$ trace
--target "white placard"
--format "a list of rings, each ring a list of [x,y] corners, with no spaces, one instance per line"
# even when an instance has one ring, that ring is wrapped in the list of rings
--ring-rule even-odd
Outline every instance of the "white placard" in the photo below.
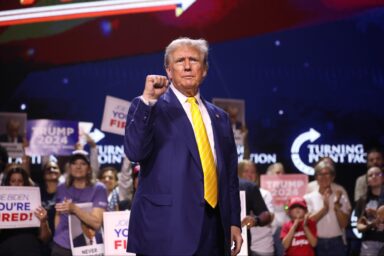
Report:
[[[130,215],[130,211],[115,211],[113,212],[104,212],[103,218],[104,223],[105,237],[105,256],[125,256],[129,255],[130,256],[135,254],[126,252],[127,245],[128,229]]]
[[[247,232],[247,228],[245,227],[242,228],[242,233],[243,243],[240,251],[238,255],[241,256],[248,256],[248,245]],[[245,191],[240,191],[240,195],[241,211],[241,220],[243,220],[246,216],[246,196]]]
[[[0,146],[1,144],[7,151],[9,157],[14,158],[20,158],[24,156],[24,148],[22,143],[16,143],[4,142],[0,142]]]
[[[78,256],[89,255],[96,256],[100,255],[100,256],[104,255],[104,240],[103,235],[101,229],[96,231],[82,223],[78,217],[73,214],[68,215],[69,226],[69,230],[71,246],[72,254]],[[76,204],[78,207],[87,212],[90,212],[92,209],[92,203],[79,203],[81,204]]]
[[[102,131],[108,132],[120,135],[124,135],[125,133],[126,117],[131,103],[128,101],[107,95],[106,97],[104,111],[101,128]]]
[[[29,227],[40,227],[40,222],[38,218],[34,215],[34,211],[41,205],[40,193],[40,189],[38,187],[0,186],[0,229],[22,228]]]

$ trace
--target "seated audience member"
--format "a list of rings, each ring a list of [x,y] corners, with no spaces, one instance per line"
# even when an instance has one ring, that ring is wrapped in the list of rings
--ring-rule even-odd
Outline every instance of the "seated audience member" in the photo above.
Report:
[[[24,228],[4,229],[0,231],[0,256],[19,256],[23,255],[34,256],[41,256],[40,242],[46,242],[50,239],[51,235],[47,220],[47,212],[43,207],[39,207],[34,211],[34,215],[40,220],[40,227],[36,228]],[[4,183],[5,186],[32,186],[27,172],[19,165],[14,165],[7,171]]]
[[[306,203],[304,199],[300,197],[292,197],[288,205],[288,214],[291,220],[287,222],[282,226],[281,235],[282,243],[284,247],[285,251],[285,255],[290,256],[304,255],[307,256],[314,256],[315,254],[314,247],[316,247],[317,241],[316,233],[317,233],[316,223],[308,217],[307,211],[307,207]]]
[[[255,182],[258,178],[255,164],[248,160],[242,160],[238,165],[239,184],[240,190],[245,190],[246,194],[246,198],[247,216],[242,221],[242,226],[247,225],[247,228],[250,229],[250,242],[248,243],[250,248],[250,255],[273,255],[273,244],[272,231],[270,223],[272,221],[273,215],[267,207],[268,205],[273,211],[272,202],[272,196],[270,192],[263,189],[259,189]],[[267,202],[263,199],[266,198]]]
[[[348,197],[343,194],[341,190],[339,190],[334,186],[333,181],[335,177],[335,171],[334,167],[325,161],[320,161],[315,167],[315,176],[318,183],[319,189],[312,192],[304,196],[308,206],[309,217],[317,222],[317,229],[318,241],[316,249],[316,255],[320,256],[325,255],[334,255],[340,256],[346,254],[346,247],[343,240],[344,230],[348,224],[350,214],[351,210],[351,206]]]
[[[74,215],[86,224],[95,230],[99,230],[102,224],[103,217],[103,213],[106,209],[108,204],[107,197],[107,192],[104,184],[98,182],[94,182],[93,175],[88,157],[82,154],[75,154],[70,157],[67,179],[65,183],[59,184],[56,195],[56,203],[55,207],[56,211],[55,220],[55,227],[54,242],[52,248],[52,255],[58,256],[65,255],[71,255],[71,246],[69,233],[68,216],[70,214]],[[92,210],[89,212],[81,208],[76,204],[81,203],[88,203],[92,203]]]
[[[379,251],[383,248],[384,242],[384,230],[379,228],[379,219],[377,215],[377,210],[379,203],[379,196],[381,192],[383,181],[384,179],[382,170],[378,167],[375,166],[368,169],[366,176],[368,187],[367,194],[363,196],[357,201],[356,206],[356,215],[360,217],[358,218],[357,228],[362,234],[362,241],[360,253],[361,256],[374,255],[378,255]]]
[[[73,239],[73,246],[76,247],[86,246],[91,245],[98,244],[102,244],[103,242],[102,234],[99,232],[97,232],[92,228],[87,225],[83,222],[81,222],[82,233],[81,233]]]
[[[276,256],[280,256],[284,255],[284,249],[280,238],[281,228],[283,224],[289,220],[289,218],[284,207],[284,205],[275,205],[274,208],[274,216],[272,224],[271,223],[272,228],[274,247],[275,254]],[[266,172],[267,175],[283,175],[286,173],[283,164],[279,162],[269,165]]]
[[[367,170],[372,167],[377,166],[375,167],[383,168],[384,166],[384,161],[383,152],[378,149],[374,148],[370,150],[369,150],[367,154]],[[357,179],[355,183],[354,197],[354,201],[360,200],[361,196],[362,196],[366,195],[367,191],[367,184],[366,173],[365,173],[360,176]]]

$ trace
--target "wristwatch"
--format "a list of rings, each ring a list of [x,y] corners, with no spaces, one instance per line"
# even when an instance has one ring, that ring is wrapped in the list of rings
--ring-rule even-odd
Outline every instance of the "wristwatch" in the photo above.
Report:
[[[260,224],[260,217],[259,216],[255,216],[254,220],[255,218],[255,226],[259,226]]]

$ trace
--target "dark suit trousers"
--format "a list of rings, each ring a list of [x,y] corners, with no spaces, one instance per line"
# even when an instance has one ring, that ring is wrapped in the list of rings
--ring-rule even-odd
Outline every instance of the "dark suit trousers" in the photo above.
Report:
[[[207,202],[205,205],[205,211],[203,224],[202,231],[199,244],[195,256],[220,256],[224,255],[224,234],[223,229],[221,223],[220,211],[218,205],[214,210]]]
[[[205,207],[203,225],[199,244],[197,250],[192,256],[221,256],[225,255],[224,250],[224,234],[223,229],[221,223],[220,211],[218,205],[214,210],[210,205],[205,202]],[[137,254],[137,256],[148,256],[143,254]]]

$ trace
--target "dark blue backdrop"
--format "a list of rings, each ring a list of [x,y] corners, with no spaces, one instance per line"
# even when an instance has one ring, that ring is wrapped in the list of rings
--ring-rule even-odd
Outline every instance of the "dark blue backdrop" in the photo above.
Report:
[[[290,149],[292,142],[296,136],[312,127],[323,134],[316,142],[327,144],[364,144],[366,148],[375,145],[384,146],[384,113],[383,109],[384,83],[384,9],[375,9],[356,16],[340,21],[284,31],[253,37],[213,44],[210,48],[210,71],[201,89],[204,96],[209,100],[215,97],[244,99],[246,103],[246,120],[250,133],[250,143],[252,152],[276,153],[278,161],[282,161],[290,172],[297,172],[290,159]],[[105,97],[109,95],[129,100],[141,93],[146,74],[163,74],[163,52],[152,54],[65,66],[33,72],[24,79],[3,110],[11,111],[22,102],[27,102],[29,119],[43,118],[91,121],[99,128],[101,123]],[[356,177],[364,172],[364,164],[347,165],[338,163],[338,175],[337,180],[347,188],[351,195]],[[108,134],[101,144],[122,144],[122,136]],[[265,170],[266,165],[259,165],[261,170]]]

